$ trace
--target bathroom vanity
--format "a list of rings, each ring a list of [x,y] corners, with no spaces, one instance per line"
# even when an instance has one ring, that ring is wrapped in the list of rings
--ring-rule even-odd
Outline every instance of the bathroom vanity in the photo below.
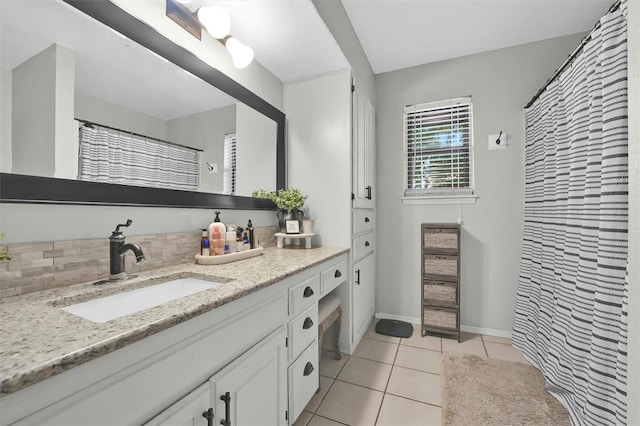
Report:
[[[87,283],[6,299],[0,302],[4,317],[0,344],[2,388],[0,402],[1,424],[183,424],[240,424],[255,423],[287,425],[293,423],[318,388],[318,344],[317,317],[318,301],[347,280],[348,249],[320,247],[309,250],[288,250],[266,249],[262,256],[225,265],[184,265],[148,272],[128,281],[97,286]],[[95,323],[66,312],[60,307],[180,277],[191,277],[222,282],[220,286],[103,323]]]

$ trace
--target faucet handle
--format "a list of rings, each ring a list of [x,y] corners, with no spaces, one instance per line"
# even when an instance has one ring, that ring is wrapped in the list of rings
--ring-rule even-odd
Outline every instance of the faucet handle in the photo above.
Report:
[[[116,233],[120,232],[119,229],[121,227],[127,227],[131,225],[132,224],[132,220],[128,218],[125,224],[118,224],[115,231]]]

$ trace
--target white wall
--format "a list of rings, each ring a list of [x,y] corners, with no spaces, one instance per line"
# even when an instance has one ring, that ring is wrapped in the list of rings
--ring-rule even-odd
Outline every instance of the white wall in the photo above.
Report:
[[[351,109],[350,72],[346,71],[311,80],[287,85],[285,89],[285,111],[288,121],[288,179],[289,187],[299,188],[308,197],[305,203],[306,216],[315,221],[314,230],[318,235],[314,240],[314,244],[350,247],[351,167]]]
[[[75,96],[75,113],[74,117],[87,120],[100,124],[125,130],[165,140],[167,136],[166,122],[159,118],[133,110],[129,108],[104,101],[76,91]]]
[[[459,58],[376,75],[377,121],[377,263],[377,295],[376,306],[379,313],[401,316],[419,323],[420,315],[420,244],[419,231],[421,223],[462,221],[461,304],[461,323],[467,330],[509,335],[512,325],[514,300],[518,277],[523,221],[523,149],[524,127],[523,106],[579,43],[580,34]],[[478,196],[475,205],[403,205],[401,198],[404,187],[403,121],[403,106],[469,95],[473,98],[473,120],[475,191]],[[501,131],[509,134],[508,149],[497,151],[487,151],[487,136]]]
[[[640,425],[640,359],[640,266],[637,261],[640,257],[640,1],[633,0],[628,2],[627,22],[628,26],[628,48],[629,118],[629,258],[628,273],[629,293],[628,332],[628,373],[627,377],[628,425]]]
[[[55,66],[56,86],[53,111],[55,123],[55,156],[54,178],[62,178],[75,179],[78,175],[78,135],[77,126],[71,115],[74,111],[75,75],[75,51],[62,46],[56,46],[56,62]]]
[[[223,187],[224,143],[225,134],[236,132],[236,104],[167,121],[167,139],[185,145],[204,150],[200,154],[200,182],[199,191],[208,192],[222,193]],[[206,162],[218,163],[218,173],[210,172]]]
[[[268,118],[243,104],[237,103],[237,129],[236,133],[237,141],[237,162],[236,167],[237,171],[236,194],[240,195],[249,196],[255,191],[261,189],[272,191],[276,189],[276,147],[277,129],[276,122]]]
[[[366,55],[354,30],[347,13],[341,1],[312,0],[314,6],[325,23],[351,66],[353,75],[359,85],[359,89],[372,103],[375,107],[375,79],[373,71]]]
[[[10,173],[12,166],[12,141],[11,137],[12,131],[12,71],[4,68],[0,67],[0,172]]]
[[[54,159],[55,153],[55,118],[54,109],[56,93],[56,45],[52,45],[43,51],[35,55],[13,69],[12,74],[13,91],[12,118],[12,155],[13,159],[12,168],[13,173],[53,177],[55,165]]]

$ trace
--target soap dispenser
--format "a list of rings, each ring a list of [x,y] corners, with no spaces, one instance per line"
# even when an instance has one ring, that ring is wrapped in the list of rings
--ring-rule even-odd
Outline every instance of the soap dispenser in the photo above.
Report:
[[[220,213],[219,211],[214,212],[216,216],[213,222],[210,224],[208,229],[210,238],[213,241],[214,228],[215,230],[216,228],[224,240],[226,233],[226,226],[221,221],[219,217]],[[224,246],[223,244],[223,248],[224,250]],[[213,249],[213,245],[211,248]]]

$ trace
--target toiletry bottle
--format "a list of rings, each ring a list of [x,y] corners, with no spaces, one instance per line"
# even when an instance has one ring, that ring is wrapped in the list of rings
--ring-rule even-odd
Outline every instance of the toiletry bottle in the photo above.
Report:
[[[250,249],[250,244],[248,234],[246,230],[245,230],[243,238],[243,249],[241,250],[245,251]]]
[[[210,256],[211,254],[210,247],[210,243],[209,239],[205,239],[203,242],[202,255],[205,256]]]
[[[224,239],[221,235],[218,227],[213,227],[213,233],[211,239],[210,248],[214,255],[224,255],[224,247],[225,243]]]
[[[248,220],[248,223],[246,229],[247,230],[250,247],[250,249],[254,249],[255,248],[254,235],[254,229],[251,220]]]
[[[229,248],[229,252],[232,253],[237,251],[236,236],[236,232],[235,227],[234,225],[231,225],[227,226],[226,236],[225,241],[226,239],[226,244]]]
[[[202,235],[200,251],[200,255],[209,255],[207,252],[207,254],[204,253],[205,245],[205,241],[206,243],[206,248],[208,253],[209,250],[209,249],[208,233],[206,229],[202,229]]]
[[[208,229],[209,233],[210,239],[213,240],[213,233],[214,229],[218,229],[218,231],[222,237],[223,241],[224,240],[226,231],[226,227],[221,221],[219,217],[220,211],[216,211],[214,212],[216,216],[213,223],[210,224]],[[224,243],[222,248],[224,249]],[[213,249],[213,246],[211,246],[211,249]]]

